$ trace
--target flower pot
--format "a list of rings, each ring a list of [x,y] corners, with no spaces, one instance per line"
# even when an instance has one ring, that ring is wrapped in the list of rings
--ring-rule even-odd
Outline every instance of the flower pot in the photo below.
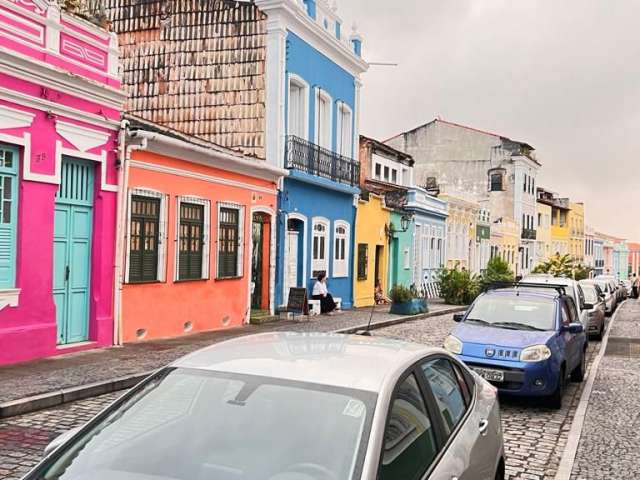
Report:
[[[423,298],[416,298],[405,302],[396,303],[392,303],[390,310],[390,313],[400,315],[415,315],[428,312],[428,307],[427,300]]]

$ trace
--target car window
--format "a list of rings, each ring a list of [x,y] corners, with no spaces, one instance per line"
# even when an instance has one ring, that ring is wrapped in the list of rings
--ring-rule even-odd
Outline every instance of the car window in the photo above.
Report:
[[[579,322],[579,320],[576,308],[572,298],[565,298],[566,303],[569,316],[569,319],[570,323],[574,323]]]
[[[465,400],[465,404],[468,408],[471,402],[473,394],[473,387],[465,376],[460,366],[454,363],[453,362],[453,367],[459,384]]]
[[[468,312],[465,322],[497,326],[502,328],[538,330],[550,330],[554,329],[555,307],[555,302],[553,298],[528,296],[527,298],[513,294],[506,295],[500,294],[486,294],[479,297]],[[544,292],[550,290],[545,288]]]
[[[450,435],[464,415],[467,407],[463,393],[457,377],[449,360],[442,358],[429,361],[422,365],[423,372],[436,400],[437,405],[442,418],[446,434]]]
[[[590,304],[594,304],[598,303],[598,293],[597,286],[593,285],[584,285],[583,290],[586,302]]]
[[[580,285],[576,285],[576,286],[578,293],[578,304],[579,304],[581,309],[584,308],[585,299],[584,294],[584,293],[581,286]]]
[[[428,413],[424,399],[414,374],[410,374],[400,385],[395,393],[384,436],[384,447],[379,478],[385,480],[405,479],[409,480],[421,478],[437,455],[437,447],[433,425]]]
[[[568,326],[571,322],[571,318],[568,307],[566,302],[563,302],[561,311],[562,315],[562,323],[564,326]]]

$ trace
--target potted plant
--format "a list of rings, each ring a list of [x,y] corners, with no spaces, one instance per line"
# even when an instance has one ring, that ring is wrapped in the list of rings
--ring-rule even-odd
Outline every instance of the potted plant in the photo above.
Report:
[[[390,313],[401,315],[414,315],[428,312],[428,306],[426,298],[420,296],[415,292],[403,285],[394,285],[389,292],[389,296],[391,300],[391,304]]]

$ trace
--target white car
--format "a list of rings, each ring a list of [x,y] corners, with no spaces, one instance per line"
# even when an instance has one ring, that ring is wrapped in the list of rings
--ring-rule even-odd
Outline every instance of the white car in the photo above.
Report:
[[[572,297],[577,308],[581,324],[582,322],[585,331],[588,331],[589,325],[589,311],[585,307],[585,298],[583,290],[578,281],[564,277],[555,277],[549,274],[531,274],[524,277],[521,281],[523,283],[541,283],[558,285],[566,287],[566,294]]]
[[[378,337],[333,334],[269,333],[236,338],[204,349],[184,357],[145,380],[79,430],[64,435],[49,447],[47,457],[24,479],[109,480],[350,480],[460,479],[491,480],[504,478],[504,456],[497,390],[443,349]]]
[[[589,281],[598,285],[603,292],[605,296],[606,314],[610,315],[614,312],[617,305],[617,299],[615,291],[611,281],[605,279],[599,278],[594,279]]]
[[[615,298],[615,302],[614,309],[618,307],[616,305],[622,301],[622,294],[619,283],[614,275],[599,275],[594,278],[597,280],[603,280],[608,282]]]

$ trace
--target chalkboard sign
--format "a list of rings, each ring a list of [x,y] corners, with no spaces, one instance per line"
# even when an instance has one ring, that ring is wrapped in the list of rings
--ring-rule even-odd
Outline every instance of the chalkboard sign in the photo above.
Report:
[[[308,314],[308,303],[307,292],[306,288],[299,288],[291,287],[289,293],[287,308],[288,313],[289,312],[301,314]]]

